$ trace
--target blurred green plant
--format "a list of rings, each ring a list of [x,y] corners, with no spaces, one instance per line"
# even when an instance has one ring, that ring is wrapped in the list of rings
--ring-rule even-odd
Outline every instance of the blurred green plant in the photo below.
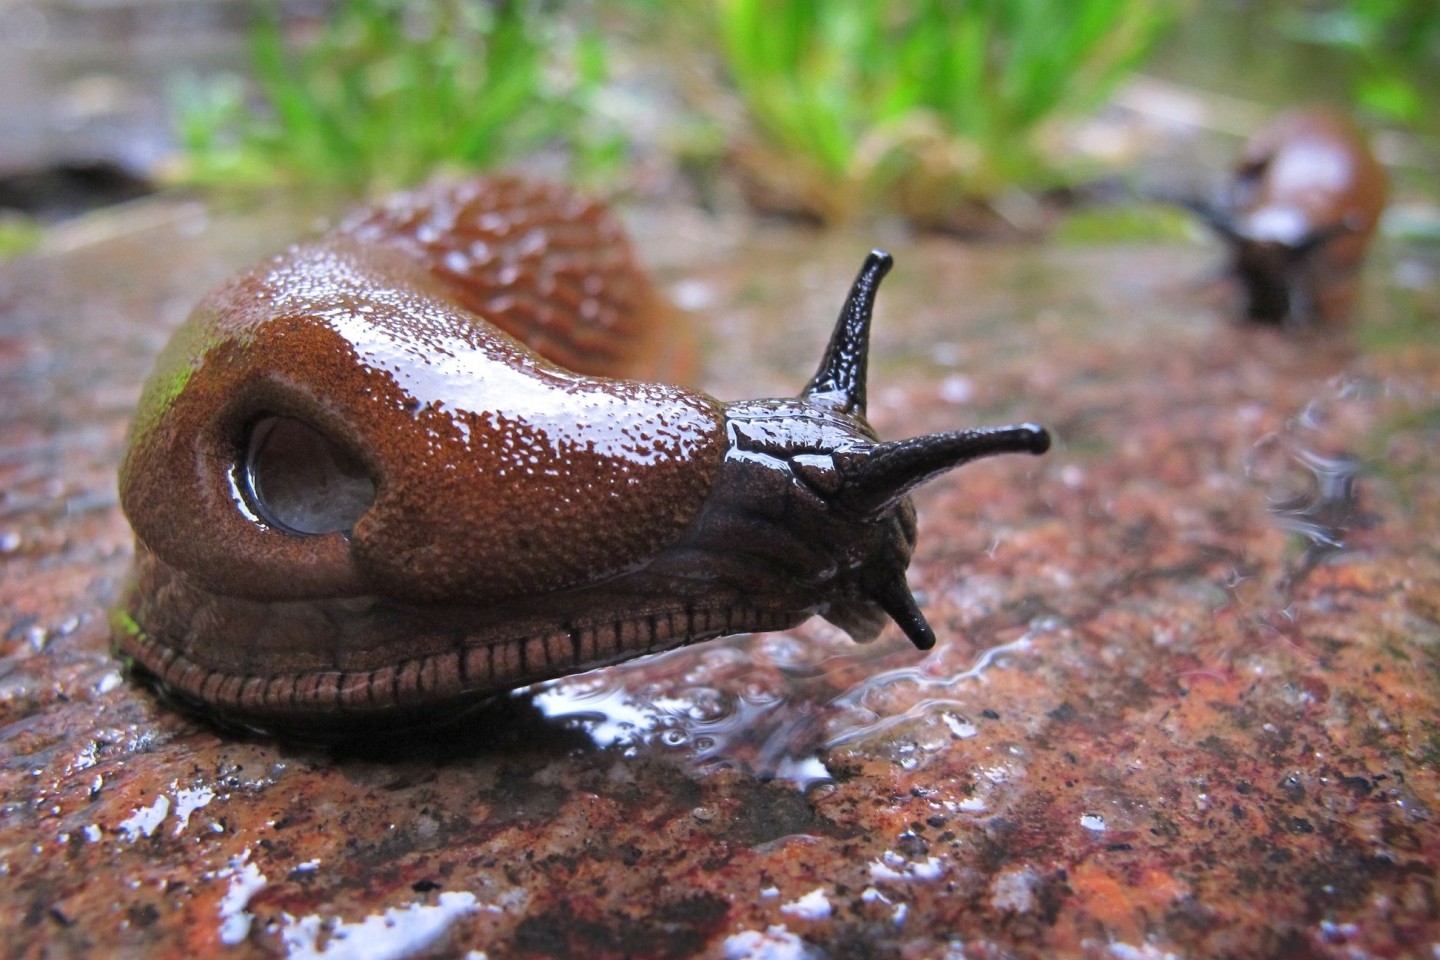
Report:
[[[1346,0],[1280,10],[1282,32],[1301,41],[1323,44],[1347,51],[1356,62],[1355,99],[1359,105],[1382,118],[1431,132],[1440,131],[1440,5],[1435,0]]]
[[[1059,221],[1050,236],[1056,242],[1074,245],[1169,242],[1184,240],[1195,234],[1195,217],[1189,211],[1157,204],[1124,204],[1120,205],[1079,206],[1068,211]]]
[[[895,209],[922,225],[952,225],[957,215],[1014,187],[1044,187],[1061,180],[1046,140],[1055,121],[1095,107],[1150,49],[1177,12],[1178,0],[858,0],[823,4],[808,0],[718,0],[720,36],[730,72],[761,140],[740,154],[740,161],[771,188],[792,194],[800,209],[829,222],[850,218],[872,207]]]
[[[265,183],[286,180],[377,190],[409,185],[440,171],[489,169],[547,147],[563,147],[582,178],[601,176],[624,157],[625,141],[598,129],[589,105],[607,75],[604,51],[596,36],[564,35],[556,21],[525,0],[340,0],[309,42],[292,49],[276,2],[269,3],[250,29],[251,60],[260,110],[248,103],[246,82],[235,76],[183,81],[173,86],[174,124],[183,153],[179,177],[210,184]]]
[[[6,210],[0,210],[0,261],[11,259],[38,247],[42,238],[43,228],[38,222],[26,215]]]

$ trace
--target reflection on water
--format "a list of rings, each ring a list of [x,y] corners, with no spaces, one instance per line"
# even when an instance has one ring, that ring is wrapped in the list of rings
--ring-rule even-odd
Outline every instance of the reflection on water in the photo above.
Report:
[[[1304,545],[1300,556],[1289,563],[1278,589],[1285,598],[1321,563],[1344,550],[1352,530],[1368,521],[1361,511],[1361,477],[1367,470],[1364,460],[1351,451],[1358,441],[1346,428],[1356,416],[1370,423],[1374,396],[1381,391],[1378,386],[1356,378],[1340,377],[1331,383],[1327,392],[1315,398],[1280,430],[1260,440],[1247,463],[1247,473],[1267,486],[1269,494],[1268,512],[1278,527],[1301,538]]]
[[[1327,556],[1345,548],[1345,539],[1359,512],[1359,476],[1362,466],[1359,460],[1346,454],[1328,457],[1309,450],[1292,450],[1292,455],[1298,464],[1311,473],[1311,489],[1270,502],[1269,510],[1281,528],[1304,537],[1308,543],[1300,559],[1291,565],[1281,590],[1287,593]]]
[[[931,712],[964,705],[963,688],[976,680],[1005,655],[1030,652],[1035,636],[1055,629],[1060,625],[1057,617],[1038,618],[1023,635],[1013,641],[991,647],[980,654],[969,668],[952,675],[938,674],[928,669],[926,663],[877,674],[836,698],[834,705],[846,712],[848,723],[840,724],[826,743],[827,748],[836,746],[890,730],[900,724]],[[911,687],[911,696],[919,695],[912,706],[900,713],[887,714],[879,702],[899,687]],[[964,739],[975,734],[976,729],[970,720],[943,712],[944,721],[956,737]]]
[[[808,645],[788,634],[730,638],[705,647],[682,649],[547,684],[524,693],[545,716],[582,728],[601,747],[612,747],[631,757],[642,750],[670,754],[704,773],[737,768],[760,777],[792,781],[800,790],[832,778],[823,756],[828,750],[886,732],[927,715],[938,715],[953,738],[965,739],[979,732],[966,711],[978,710],[969,696],[986,670],[1002,669],[1007,658],[1030,653],[1037,636],[1057,628],[1057,617],[1038,618],[1022,636],[986,649],[960,670],[949,665],[955,655],[943,644],[918,661],[886,669],[884,664],[900,656],[912,660],[919,654],[884,642],[837,655],[827,643]]]

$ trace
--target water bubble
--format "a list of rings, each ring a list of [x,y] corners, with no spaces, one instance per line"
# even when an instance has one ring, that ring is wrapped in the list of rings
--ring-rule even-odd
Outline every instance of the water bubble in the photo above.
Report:
[[[978,728],[972,723],[964,718],[947,712],[939,714],[941,719],[956,739],[968,739],[977,736],[979,732]]]

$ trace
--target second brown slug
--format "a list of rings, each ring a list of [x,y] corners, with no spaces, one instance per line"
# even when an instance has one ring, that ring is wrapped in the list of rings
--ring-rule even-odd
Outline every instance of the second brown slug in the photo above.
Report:
[[[611,215],[564,189],[502,178],[420,190],[362,214],[315,242],[299,245],[210,292],[169,344],[145,388],[120,475],[120,499],[136,535],[135,576],[115,616],[118,653],[167,695],[226,721],[273,732],[340,736],[357,726],[435,716],[495,692],[736,631],[785,630],[818,613],[865,642],[891,617],[921,649],[935,641],[905,582],[917,530],[908,491],[949,468],[986,454],[1045,451],[1049,435],[1032,424],[880,442],[865,419],[868,334],[875,292],[892,261],[878,250],[862,266],[816,374],[798,397],[723,404],[698,391],[608,377],[656,355],[658,304]]]
[[[1297,326],[1342,324],[1352,317],[1359,289],[1361,265],[1385,204],[1388,179],[1362,135],[1348,118],[1331,109],[1318,107],[1284,113],[1252,137],[1242,148],[1226,191],[1217,203],[1195,202],[1188,204],[1203,216],[1229,246],[1231,271],[1241,287],[1245,314],[1251,320]]]

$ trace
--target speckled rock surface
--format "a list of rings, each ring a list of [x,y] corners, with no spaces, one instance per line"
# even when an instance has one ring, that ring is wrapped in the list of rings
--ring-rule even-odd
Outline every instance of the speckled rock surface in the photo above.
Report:
[[[476,713],[459,728],[341,751],[223,735],[123,681],[109,652],[106,610],[128,571],[130,535],[115,502],[114,471],[141,378],[164,339],[207,286],[311,226],[292,217],[209,215],[195,207],[155,205],[152,225],[109,239],[86,238],[0,271],[0,919],[8,956],[969,957],[1430,956],[1440,942],[1437,646],[1440,636],[1440,354],[1433,271],[1415,294],[1392,292],[1381,264],[1366,326],[1349,336],[1296,338],[1233,326],[1193,282],[1214,262],[1206,248],[974,248],[943,241],[891,244],[898,266],[880,295],[871,386],[871,416],[884,437],[1025,418],[1047,423],[1060,441],[1048,456],[972,464],[919,495],[921,541],[910,573],[942,642],[926,656],[892,632],[863,648],[816,620],[790,634],[735,638],[560,682]],[[792,392],[806,379],[868,238],[713,227],[682,216],[636,215],[640,244],[710,344],[706,384],[724,399]]]

